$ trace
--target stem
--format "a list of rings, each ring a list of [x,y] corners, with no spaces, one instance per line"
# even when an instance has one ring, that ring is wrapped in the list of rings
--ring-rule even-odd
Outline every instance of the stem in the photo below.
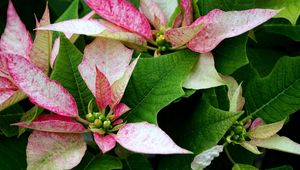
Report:
[[[157,46],[157,43],[153,40],[149,40],[148,42],[153,45]]]
[[[183,49],[187,48],[186,45],[183,45],[183,46],[175,48],[171,48],[170,50],[174,51]]]
[[[142,46],[146,48],[154,51],[158,49],[157,48],[146,45],[147,46]]]
[[[245,123],[250,119],[252,118],[253,114],[249,114],[249,115],[242,119],[241,121],[244,123]]]
[[[81,116],[80,118],[79,116],[75,118],[77,121],[86,125],[90,125],[91,123],[86,120],[81,118]]]
[[[228,147],[224,147],[225,152],[228,158],[232,164],[236,164],[236,163],[231,156],[227,148]]]

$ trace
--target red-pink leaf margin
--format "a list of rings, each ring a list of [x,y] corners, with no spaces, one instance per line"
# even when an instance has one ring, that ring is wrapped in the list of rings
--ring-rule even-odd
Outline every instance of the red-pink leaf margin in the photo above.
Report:
[[[138,34],[146,38],[147,39],[152,39],[151,27],[147,20],[145,16],[138,11],[131,3],[126,1],[127,0],[85,0],[89,7],[93,9],[97,14],[109,21],[126,29],[130,31]]]
[[[48,114],[46,115],[42,115],[37,118],[31,122],[21,122],[13,124],[14,125],[26,128],[34,129],[36,130],[49,132],[66,133],[84,133],[86,130],[84,126],[83,125],[68,117],[57,115],[52,114]]]
[[[25,26],[17,14],[15,9],[11,1],[12,0],[9,0],[9,3],[7,11],[7,18],[6,27],[4,32],[1,37],[0,42],[0,52],[3,52],[9,54],[17,54],[22,56],[28,58],[32,47],[32,40],[30,34],[27,30]]]
[[[33,131],[29,137],[27,146],[26,150],[27,160],[27,170],[34,170],[39,169],[37,170],[59,169],[59,170],[64,169],[71,169],[78,165],[83,157],[87,148],[84,140],[81,134],[74,134],[58,133],[38,131]]]
[[[193,153],[189,151],[179,147],[173,141],[168,135],[157,126],[146,122],[142,122],[140,123],[129,123],[123,126],[122,127],[118,132],[116,136],[117,141],[120,145],[129,150],[134,152],[150,154],[189,154]]]
[[[77,106],[75,100],[72,95],[57,82],[48,78],[43,72],[43,71],[38,68],[31,63],[26,59],[21,56],[17,55],[11,55],[7,58],[9,59],[8,64],[8,70],[11,76],[15,83],[25,94],[29,96],[31,102],[51,111],[63,116],[74,117],[78,117],[78,111]]]
[[[18,90],[18,89],[8,78],[4,77],[1,77],[0,75],[0,93],[1,91],[12,90]]]
[[[96,102],[100,110],[102,111],[110,104],[111,100],[111,94],[112,94],[111,90],[111,86],[109,82],[103,73],[96,67]]]
[[[251,131],[252,130],[258,127],[259,126],[264,125],[264,121],[260,118],[259,117],[255,119],[252,123],[250,127]]]
[[[109,134],[105,136],[102,136],[96,132],[94,134],[94,139],[96,143],[102,152],[103,154],[109,151],[114,148],[116,144],[116,140],[114,134]]]
[[[278,10],[264,9],[254,9],[239,11],[232,11],[226,12],[216,9],[211,11],[205,16],[198,18],[192,25],[204,24],[205,28],[200,31],[188,44],[187,47],[196,52],[203,53],[209,52],[215,48],[221,41],[227,38],[233,37],[241,34],[252,29],[268,20],[274,16],[279,12]]]

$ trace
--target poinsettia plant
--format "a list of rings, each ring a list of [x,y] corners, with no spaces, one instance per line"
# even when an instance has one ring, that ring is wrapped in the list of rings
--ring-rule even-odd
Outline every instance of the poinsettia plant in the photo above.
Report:
[[[298,20],[300,5],[297,1],[240,1],[230,2],[186,0],[140,0],[136,1],[122,0],[75,0],[71,2],[59,1],[40,1],[36,16],[25,14],[19,6],[21,2],[8,0],[0,4],[1,11],[7,11],[6,18],[1,18],[4,22],[0,43],[0,138],[1,155],[5,163],[1,167],[11,169],[191,169],[264,169],[278,166],[268,163],[269,152],[281,156],[281,152],[270,151],[275,150],[300,155],[300,147],[294,133],[286,134],[279,130],[289,125],[297,118],[290,115],[300,109],[299,68],[299,38]],[[278,168],[297,168],[297,163]]]

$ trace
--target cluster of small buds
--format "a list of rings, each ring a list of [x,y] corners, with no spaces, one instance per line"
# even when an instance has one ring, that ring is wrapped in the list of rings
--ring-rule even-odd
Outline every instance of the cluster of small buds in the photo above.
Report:
[[[162,52],[169,50],[167,49],[171,48],[171,44],[165,39],[164,30],[165,29],[161,29],[161,31],[157,33],[156,34],[156,43],[158,47],[159,51],[164,51]]]
[[[245,127],[243,123],[244,122],[237,122],[230,128],[229,133],[230,134],[226,137],[226,141],[229,143],[241,144],[245,142],[248,137],[247,136],[247,132]]]

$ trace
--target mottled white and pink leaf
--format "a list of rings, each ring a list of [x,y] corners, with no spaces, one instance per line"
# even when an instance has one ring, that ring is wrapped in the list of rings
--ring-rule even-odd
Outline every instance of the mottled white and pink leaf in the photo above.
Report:
[[[193,11],[192,0],[181,0],[181,3],[180,4],[183,11],[183,15],[182,26],[189,26],[193,21]]]
[[[129,66],[128,66],[123,76],[119,79],[114,82],[112,86],[112,100],[110,104],[110,107],[113,108],[115,107],[115,105],[119,104],[123,96],[126,89],[128,83],[139,58],[138,56]]]
[[[105,75],[96,67],[96,102],[98,106],[98,107],[101,111],[105,110],[106,107],[110,104],[111,100],[111,96],[112,92],[111,90],[111,86]]]
[[[21,56],[17,55],[10,55],[8,65],[8,70],[16,86],[24,92],[30,99],[33,103],[38,105],[46,109],[56,113],[63,116],[78,117],[78,111],[77,106],[75,100],[68,91],[61,86],[58,82],[49,79],[43,72],[43,71],[38,68],[26,59]]]
[[[106,29],[98,20],[94,19],[74,19],[70,20],[64,21],[58,23],[52,24],[45,26],[37,28],[37,30],[47,30],[63,32],[66,34],[76,34],[91,35],[95,35],[99,34],[105,30]]]
[[[106,39],[98,37],[90,44],[85,48],[82,63],[78,67],[80,73],[83,79],[93,94],[95,95],[96,91],[95,89],[96,77],[96,71],[95,66],[103,73],[108,80],[111,85],[117,80],[121,78],[124,74],[130,62],[133,51],[127,48],[121,43],[117,41],[113,40]]]
[[[131,151],[139,153],[154,154],[189,154],[193,153],[189,151],[179,147],[173,141],[168,135],[157,126],[146,122],[143,122],[139,123],[129,123],[123,126],[118,132],[116,136],[117,142],[123,147]]]
[[[32,47],[32,40],[30,34],[16,12],[16,11],[11,1],[12,0],[9,0],[9,3],[7,11],[7,19],[6,26],[4,32],[1,37],[0,42],[0,52],[3,52],[9,54],[17,54],[22,56],[28,58]]]
[[[102,152],[103,154],[109,151],[115,147],[116,143],[115,135],[113,134],[109,134],[105,136],[102,136],[96,132],[94,134],[94,139],[96,143]]]
[[[52,114],[49,114],[45,115],[41,115],[31,122],[21,122],[13,124],[14,125],[26,128],[28,128],[36,130],[49,132],[66,133],[82,133],[86,131],[85,127],[83,125],[68,117],[57,115]]]
[[[252,29],[268,20],[277,14],[279,10],[263,9],[253,9],[241,11],[232,11],[226,12],[216,9],[211,11],[205,16],[198,18],[192,25],[204,24],[206,27],[202,30],[188,43],[187,47],[194,51],[201,53],[205,53],[210,51],[214,49],[220,42],[226,38],[234,37]]]
[[[196,156],[191,164],[191,168],[192,170],[196,170],[203,169],[210,165],[212,161],[216,156],[217,158],[222,151],[223,153],[223,146],[221,145],[217,145],[209,149],[204,151],[197,155]]]
[[[109,21],[130,31],[138,34],[146,38],[147,39],[152,39],[151,27],[147,20],[145,16],[141,13],[129,2],[125,0],[85,0],[86,3],[99,15]]]
[[[165,36],[166,40],[172,44],[172,47],[176,48],[182,46],[186,44],[191,40],[205,27],[203,24],[201,24],[197,25],[185,26],[177,28],[172,28],[168,30],[165,32]]]
[[[158,30],[159,30],[161,26],[165,26],[166,24],[166,19],[163,12],[157,4],[152,0],[140,0],[139,8],[141,12],[145,15],[152,25]],[[161,25],[157,25],[156,18],[159,20],[159,24]]]
[[[127,105],[123,103],[121,103],[117,104],[113,109],[114,113],[114,120],[118,119],[118,118],[131,109],[127,106]]]
[[[81,160],[85,153],[87,147],[85,142],[81,134],[70,134],[47,132],[37,131],[33,131],[33,133],[29,136],[28,141],[26,152],[27,158],[27,170],[33,170],[40,169],[38,170],[59,169],[71,169],[80,163]]]

